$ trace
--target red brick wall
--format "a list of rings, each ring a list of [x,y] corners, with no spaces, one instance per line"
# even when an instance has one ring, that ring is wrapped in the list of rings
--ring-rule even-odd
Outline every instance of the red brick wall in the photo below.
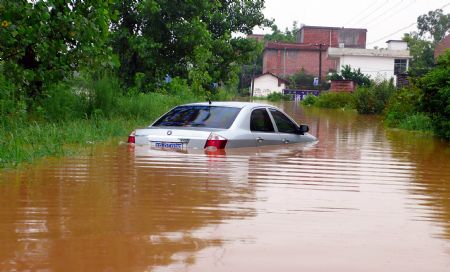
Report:
[[[303,43],[310,44],[321,43],[326,45],[330,44],[330,37],[331,39],[331,47],[335,47],[339,44],[337,43],[338,37],[336,31],[329,29],[328,29],[327,29],[305,28],[303,34]]]
[[[316,76],[318,76],[319,70],[319,54],[318,50],[286,50],[286,59],[284,62],[284,49],[267,49],[264,51],[263,64],[263,73],[269,72],[281,77],[291,75],[304,69],[306,73]],[[336,60],[328,60],[327,53],[326,51],[322,51],[322,78],[325,78],[326,74],[331,70],[336,70]]]
[[[331,47],[338,47],[340,42],[344,42],[347,47],[366,48],[366,29],[348,29],[320,27],[303,27],[299,32],[297,38],[297,42],[301,42],[302,31],[303,33],[303,44],[312,44],[321,43],[327,45],[331,45]]]
[[[352,92],[355,90],[356,86],[354,82],[350,80],[332,80],[331,83],[330,91],[337,92]]]
[[[438,57],[439,56],[444,53],[446,49],[450,49],[450,35],[447,35],[442,41],[437,44],[435,50],[434,54],[434,58],[437,59]]]

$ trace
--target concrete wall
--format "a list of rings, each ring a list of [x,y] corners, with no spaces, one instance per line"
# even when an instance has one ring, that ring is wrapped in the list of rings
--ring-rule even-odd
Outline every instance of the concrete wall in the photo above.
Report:
[[[391,40],[387,42],[389,51],[390,50],[406,50],[408,49],[407,42],[402,41],[398,40]]]
[[[344,65],[350,65],[351,67],[356,69],[359,68],[361,69],[361,73],[368,75],[373,79],[377,80],[378,79],[382,80],[384,79],[389,80],[390,78],[394,78],[394,58],[381,57],[357,56],[340,56],[339,70]]]
[[[285,84],[283,83],[279,83],[279,79],[269,74],[266,74],[255,78],[254,83],[255,84],[254,91],[253,95],[257,97],[263,97],[275,92],[282,93],[282,90],[286,88]],[[251,91],[251,86],[250,88],[250,93]]]
[[[286,77],[296,73],[304,69],[307,74],[318,76],[319,70],[319,50],[285,50],[267,49],[264,51],[263,62],[263,73],[269,72],[281,77]],[[329,60],[326,51],[322,51],[322,79],[331,70],[337,70],[337,60]]]

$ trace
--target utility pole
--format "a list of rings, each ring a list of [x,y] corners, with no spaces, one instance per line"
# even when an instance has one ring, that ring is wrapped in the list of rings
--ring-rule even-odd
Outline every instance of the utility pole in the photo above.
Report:
[[[252,70],[252,74],[251,89],[251,98],[253,98],[254,92],[254,87],[255,75],[256,63],[256,59],[255,59]]]
[[[321,85],[321,81],[322,67],[322,46],[325,44],[320,43],[316,45],[320,46],[319,47],[319,74],[318,79],[319,89]]]

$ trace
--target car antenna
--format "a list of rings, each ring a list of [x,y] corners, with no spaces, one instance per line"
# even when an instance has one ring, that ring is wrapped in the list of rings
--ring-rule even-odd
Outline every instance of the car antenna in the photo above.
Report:
[[[209,105],[211,105],[212,104],[210,96],[210,93],[205,89],[206,98],[207,98]]]

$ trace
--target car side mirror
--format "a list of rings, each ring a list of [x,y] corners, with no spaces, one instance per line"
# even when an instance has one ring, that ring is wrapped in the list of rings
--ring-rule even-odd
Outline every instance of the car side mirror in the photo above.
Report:
[[[305,125],[303,124],[299,126],[298,130],[298,134],[303,135],[305,133],[309,131],[309,129],[308,125]]]

